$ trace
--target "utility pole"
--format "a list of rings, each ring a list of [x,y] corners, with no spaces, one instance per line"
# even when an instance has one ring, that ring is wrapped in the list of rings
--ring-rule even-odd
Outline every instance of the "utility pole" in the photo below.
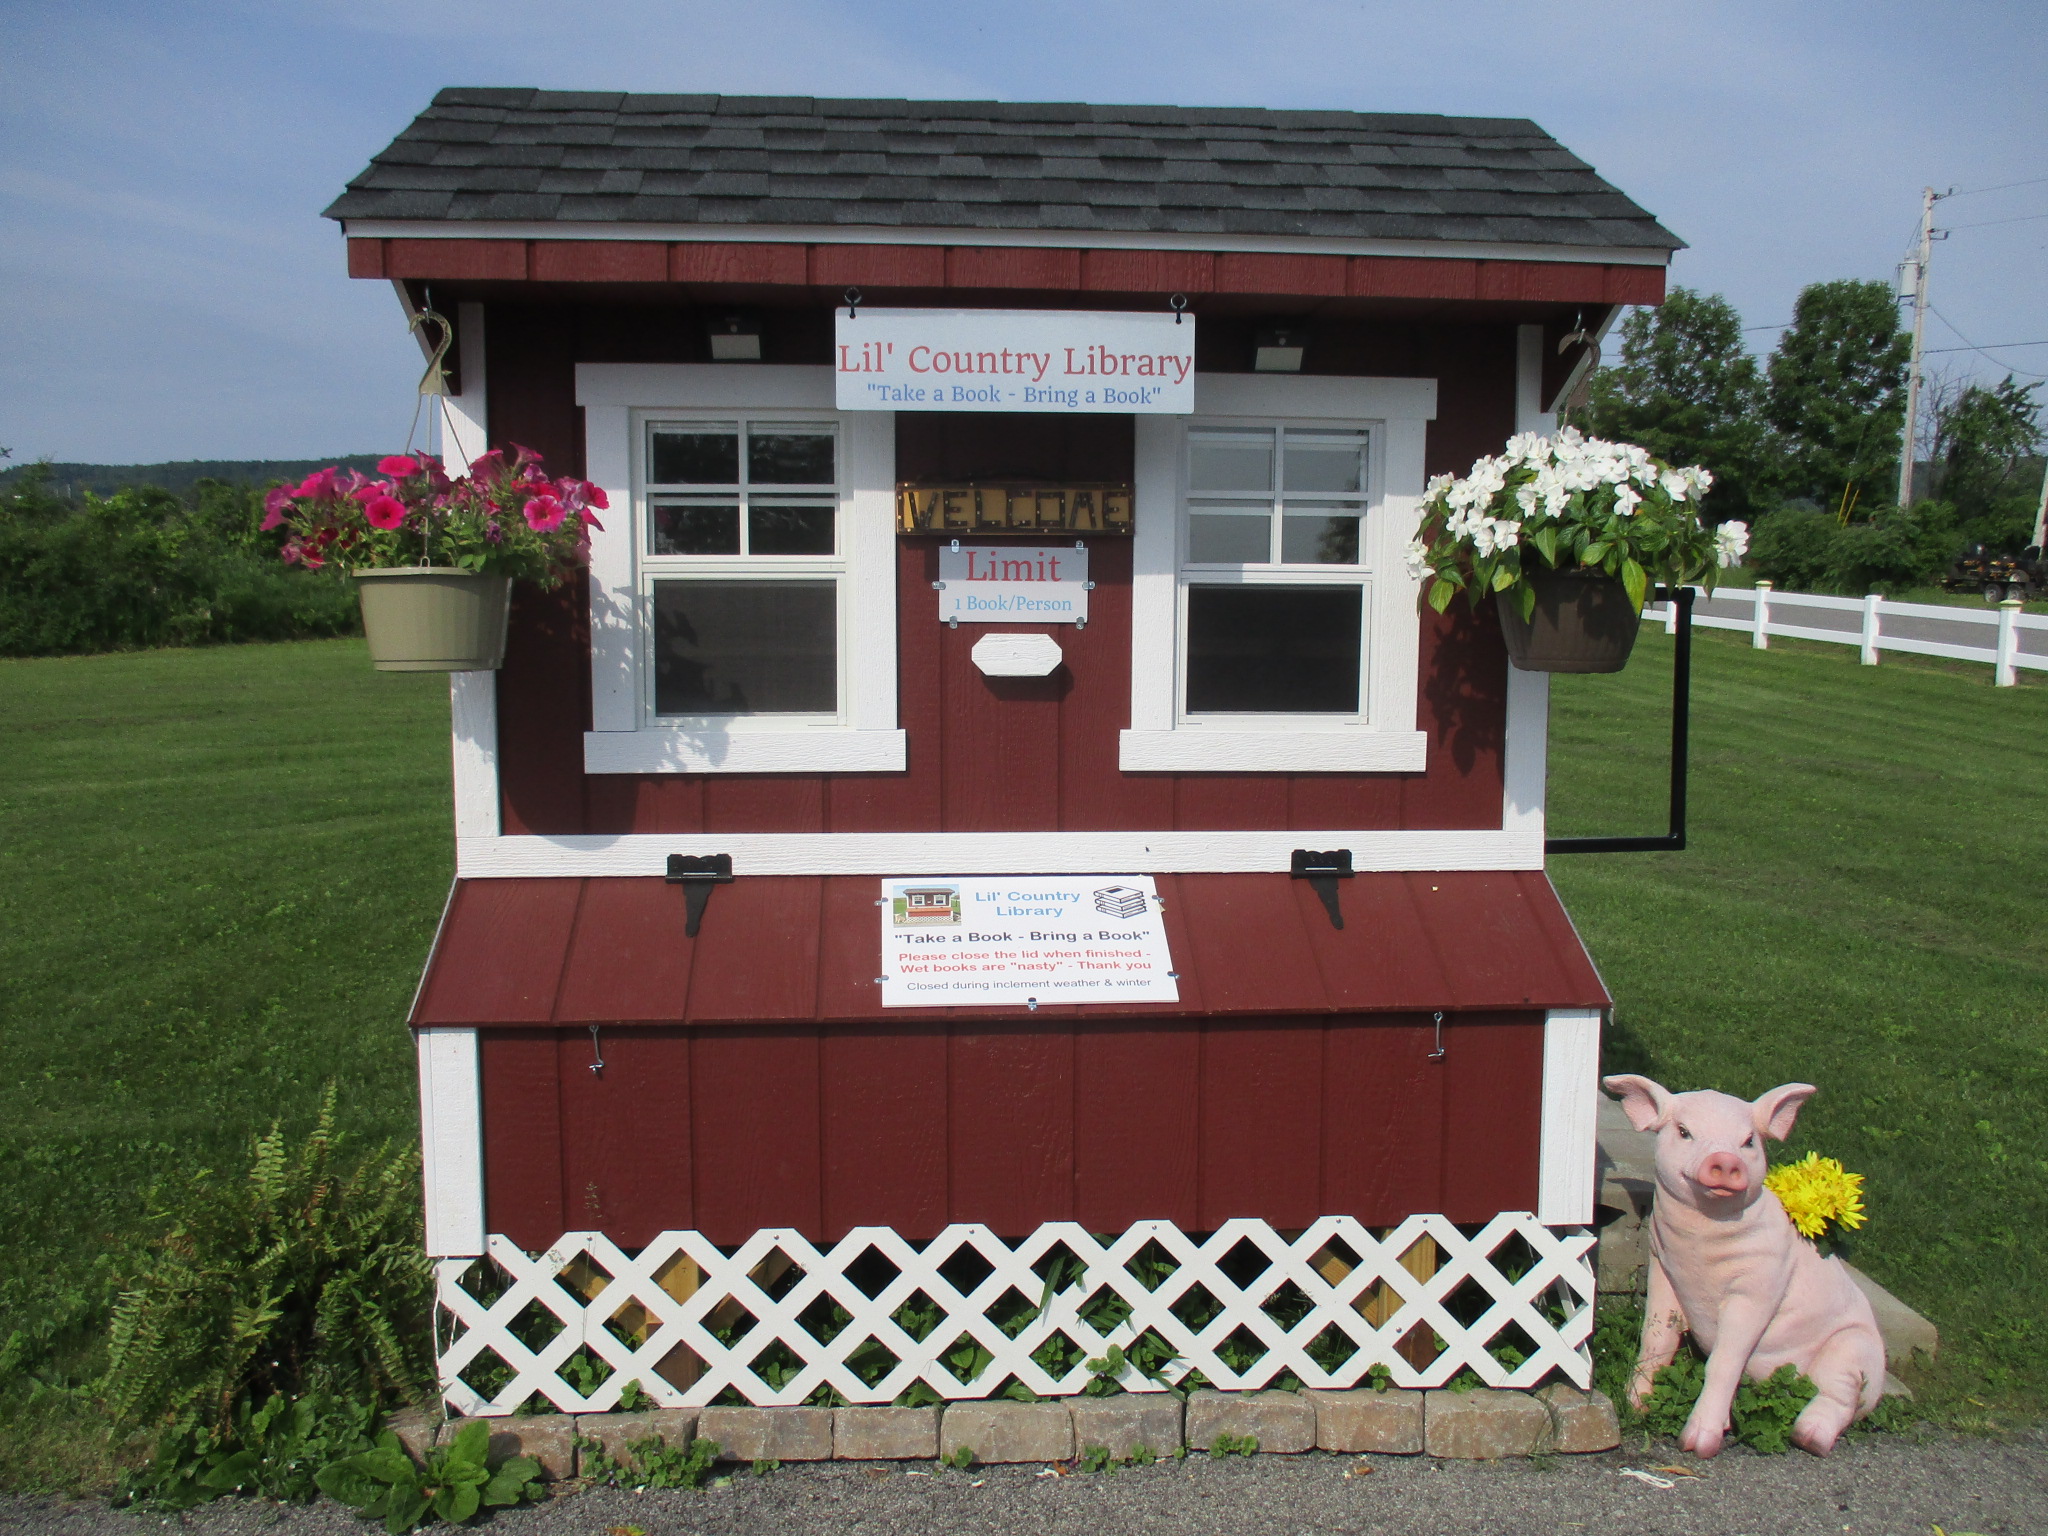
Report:
[[[1911,354],[1907,386],[1898,496],[1898,504],[1902,508],[1911,504],[1915,464],[1917,411],[1921,382],[1921,363],[1933,226],[1932,216],[1935,202],[1944,196],[1929,186],[1923,188],[1923,209],[1916,255],[1902,267],[1899,298],[1910,297],[1913,303]],[[1908,279],[1912,285],[1910,296],[1906,291]]]

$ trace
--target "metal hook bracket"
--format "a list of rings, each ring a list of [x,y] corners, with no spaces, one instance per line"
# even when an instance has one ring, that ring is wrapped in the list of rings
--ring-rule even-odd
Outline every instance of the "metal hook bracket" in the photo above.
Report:
[[[1169,299],[1169,306],[1174,313],[1176,326],[1181,323],[1183,312],[1187,309],[1188,301],[1185,294],[1176,292]]]
[[[713,885],[733,882],[732,857],[728,854],[694,856],[673,854],[668,857],[665,878],[667,883],[684,885],[686,921],[685,935],[694,939],[698,934]]]
[[[606,1064],[602,1056],[600,1037],[600,1026],[594,1023],[589,1026],[592,1043],[594,1061],[589,1066],[589,1070],[595,1075],[601,1075]]]
[[[1290,878],[1307,880],[1321,901],[1329,917],[1333,928],[1341,930],[1345,925],[1339,901],[1337,880],[1354,878],[1351,850],[1347,849],[1316,851],[1297,849],[1291,853]]]
[[[1432,1014],[1435,1034],[1435,1047],[1427,1059],[1438,1060],[1446,1057],[1446,1050],[1443,1044],[1442,1032],[1444,1015],[1441,1011],[1437,1011]]]
[[[860,289],[849,286],[844,293],[845,301],[848,307],[848,319],[857,318],[858,308],[862,300],[862,294]]]

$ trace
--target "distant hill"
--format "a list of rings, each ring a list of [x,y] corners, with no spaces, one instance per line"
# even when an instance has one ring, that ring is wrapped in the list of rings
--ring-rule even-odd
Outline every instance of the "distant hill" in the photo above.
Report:
[[[138,465],[107,465],[51,462],[51,487],[60,496],[73,497],[90,492],[104,497],[128,486],[150,485],[181,493],[203,478],[262,486],[274,481],[301,479],[319,469],[332,465],[372,472],[381,455],[369,454],[300,460],[230,461],[183,461]],[[10,465],[0,472],[0,489],[8,488],[33,466]]]

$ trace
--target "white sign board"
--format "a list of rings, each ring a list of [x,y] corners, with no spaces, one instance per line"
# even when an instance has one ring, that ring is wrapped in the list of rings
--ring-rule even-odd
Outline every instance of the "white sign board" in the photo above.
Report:
[[[1194,408],[1194,320],[1168,313],[840,308],[836,313],[836,405],[843,410],[1189,414]]]
[[[881,887],[882,1004],[886,1007],[1003,1006],[1020,1009],[1036,1004],[1179,1000],[1152,876],[1063,876],[885,879]]]
[[[1085,622],[1088,615],[1088,555],[1084,546],[942,545],[939,554],[939,619],[987,622]]]

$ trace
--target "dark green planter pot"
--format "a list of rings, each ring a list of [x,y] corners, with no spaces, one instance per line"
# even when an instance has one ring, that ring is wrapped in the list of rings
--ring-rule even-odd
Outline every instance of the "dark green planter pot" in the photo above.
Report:
[[[1496,595],[1501,624],[1511,663],[1520,670],[1562,673],[1613,673],[1624,668],[1637,637],[1641,619],[1620,580],[1596,571],[1556,570],[1530,574],[1525,578],[1537,593],[1532,617],[1523,619],[1518,592],[1512,590]]]

